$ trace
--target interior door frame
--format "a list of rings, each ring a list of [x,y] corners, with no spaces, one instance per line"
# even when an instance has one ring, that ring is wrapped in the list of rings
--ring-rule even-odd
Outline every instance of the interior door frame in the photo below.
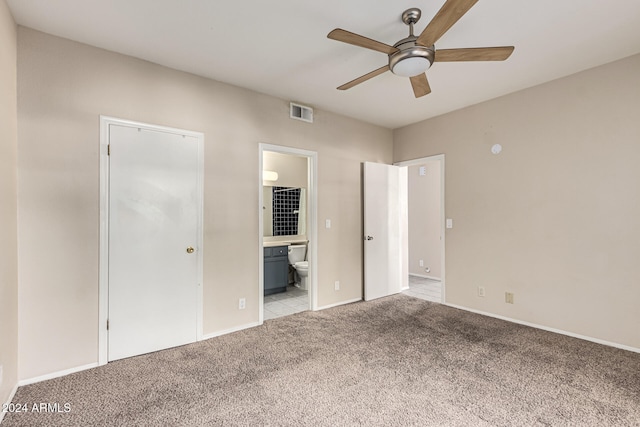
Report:
[[[99,244],[99,304],[98,327],[98,365],[108,364],[108,336],[107,325],[109,309],[108,293],[109,289],[109,197],[109,156],[108,149],[110,124],[193,137],[198,140],[198,162],[197,166],[198,230],[196,241],[197,275],[198,282],[197,291],[196,339],[200,342],[203,336],[203,241],[204,171],[204,133],[138,122],[100,115],[100,140],[99,144],[100,160],[100,221]]]
[[[259,226],[258,239],[259,285],[259,324],[263,324],[264,320],[264,262],[263,239],[264,232],[263,219],[263,153],[267,151],[298,156],[307,158],[308,187],[307,191],[309,223],[307,225],[308,252],[309,270],[308,276],[309,294],[309,309],[315,312],[318,308],[318,288],[317,283],[318,261],[317,200],[317,167],[318,157],[317,152],[284,146],[260,143],[259,147],[258,174],[258,192],[259,196],[258,211]]]
[[[445,279],[446,273],[445,264],[445,238],[446,234],[445,201],[445,154],[440,154],[404,161],[394,163],[395,166],[405,167],[423,164],[427,162],[436,161],[440,162],[440,230],[441,240],[440,244],[441,256],[441,303],[444,304],[446,300],[446,283]]]

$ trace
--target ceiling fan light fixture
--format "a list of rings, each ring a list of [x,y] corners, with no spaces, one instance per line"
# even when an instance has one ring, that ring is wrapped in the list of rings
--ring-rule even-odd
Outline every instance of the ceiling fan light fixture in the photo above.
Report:
[[[405,77],[411,77],[419,75],[423,73],[429,69],[433,62],[435,57],[435,49],[431,47],[420,46],[415,44],[416,36],[411,36],[397,43],[394,47],[400,50],[389,55],[389,68],[394,74]]]
[[[396,62],[391,70],[394,74],[405,77],[412,77],[423,73],[427,71],[431,66],[431,62],[427,58],[418,56],[416,57],[408,57],[400,60]]]

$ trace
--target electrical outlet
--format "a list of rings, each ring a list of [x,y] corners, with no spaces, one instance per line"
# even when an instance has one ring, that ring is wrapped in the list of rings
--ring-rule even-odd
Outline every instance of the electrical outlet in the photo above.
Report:
[[[419,265],[420,267],[424,267],[424,260],[420,259],[419,261]]]
[[[339,281],[335,281],[334,287],[335,289],[335,291],[339,291],[340,289],[340,283]]]
[[[478,286],[478,296],[481,297],[485,297],[485,288],[482,286]]]
[[[510,292],[505,292],[505,302],[510,304],[514,304],[514,294]]]
[[[240,298],[239,300],[239,304],[238,306],[240,310],[242,310],[246,308],[246,299],[244,298]]]

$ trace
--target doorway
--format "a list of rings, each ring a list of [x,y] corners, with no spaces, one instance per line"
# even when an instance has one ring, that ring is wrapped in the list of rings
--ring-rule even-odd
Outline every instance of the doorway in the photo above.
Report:
[[[444,164],[444,155],[437,155],[396,163],[396,165],[407,168],[408,183],[409,235],[409,244],[408,255],[409,261],[408,272],[409,276],[408,285],[402,292],[408,295],[434,302],[445,303],[445,229],[444,196],[445,177]]]
[[[100,308],[99,363],[104,364],[110,361],[195,342],[202,336],[202,278],[203,134],[105,117],[101,117],[100,282]]]
[[[259,322],[301,311],[317,310],[317,153],[289,147],[266,144],[259,144],[259,308]],[[295,268],[289,265],[289,250],[300,252],[302,259],[307,261],[307,269],[303,272],[302,266]],[[274,284],[272,280],[278,280],[279,285]],[[298,272],[306,274],[304,278]],[[278,205],[282,208],[272,209]]]

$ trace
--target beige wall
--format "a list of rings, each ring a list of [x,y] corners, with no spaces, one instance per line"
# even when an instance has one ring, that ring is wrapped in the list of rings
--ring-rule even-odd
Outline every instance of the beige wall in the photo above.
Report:
[[[420,165],[413,165],[408,167],[408,186],[409,274],[437,279],[441,279],[441,224],[440,220],[441,212],[441,173],[439,161],[430,161]],[[420,175],[420,167],[424,167],[425,175]],[[420,266],[419,260],[424,260],[424,266]]]
[[[289,119],[289,102],[20,27],[18,35],[19,146],[18,185],[20,220],[19,227],[20,319],[20,378],[24,379],[97,362],[98,316],[99,114],[204,132],[205,136],[204,334],[216,333],[258,321],[258,150],[260,142],[318,151],[318,218],[332,218],[333,228],[318,230],[319,306],[362,297],[361,191],[360,166],[361,161],[392,162],[392,131],[316,109],[313,124]],[[239,297],[247,298],[247,310],[237,310]],[[341,280],[341,291],[333,291],[334,280]]]
[[[0,364],[3,370],[3,380],[0,386],[0,403],[5,403],[17,382],[18,368],[17,364],[18,346],[18,289],[17,266],[17,199],[16,192],[17,146],[16,65],[17,28],[4,0],[0,0],[0,166],[0,330]]]
[[[640,348],[640,268],[640,167],[640,54],[619,61],[403,128],[394,131],[394,162],[444,153],[446,157],[445,208],[447,217],[454,219],[454,228],[446,232],[446,302],[633,347]],[[515,305],[504,303],[504,291],[515,292]],[[490,146],[501,143],[504,149],[500,155],[491,155]],[[486,298],[476,296],[479,285],[486,287]]]

